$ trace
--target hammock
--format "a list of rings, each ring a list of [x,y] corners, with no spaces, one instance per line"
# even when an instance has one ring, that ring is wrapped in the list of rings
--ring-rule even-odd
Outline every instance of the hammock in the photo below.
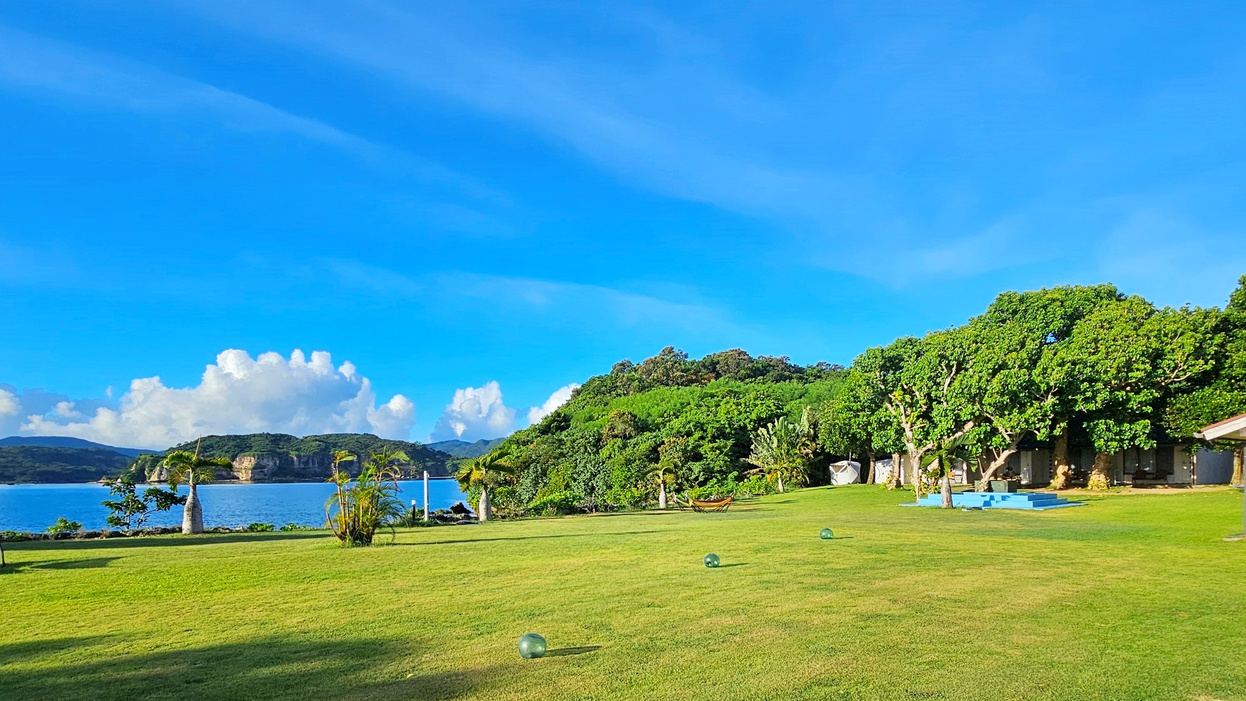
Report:
[[[720,512],[727,511],[733,500],[732,496],[723,499],[714,501],[702,501],[693,499],[689,499],[689,503],[695,512]]]

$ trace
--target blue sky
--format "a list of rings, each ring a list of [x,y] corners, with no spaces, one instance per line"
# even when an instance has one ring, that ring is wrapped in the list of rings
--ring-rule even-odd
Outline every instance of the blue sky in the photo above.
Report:
[[[0,351],[0,432],[60,433],[153,443],[202,430],[371,428],[415,438],[445,437],[459,418],[468,439],[519,427],[560,388],[672,344],[695,356],[727,348],[847,364],[864,347],[964,321],[1002,290],[1109,281],[1163,304],[1221,305],[1246,267],[1246,6],[1238,3],[738,3],[617,4],[213,2],[4,2],[0,13],[0,312],[8,330]],[[291,360],[293,350],[330,352],[332,362]]]

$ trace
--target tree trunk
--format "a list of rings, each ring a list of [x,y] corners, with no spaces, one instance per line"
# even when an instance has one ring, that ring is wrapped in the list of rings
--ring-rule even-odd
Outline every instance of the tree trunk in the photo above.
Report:
[[[873,484],[875,479],[875,452],[869,449],[866,453],[868,461],[867,475],[865,481],[866,484]]]
[[[912,472],[912,481],[916,499],[920,499],[923,494],[923,486],[922,471],[920,468],[920,462],[921,456],[909,453],[910,465],[910,469]]]
[[[940,488],[941,498],[941,507],[945,509],[949,509],[953,508],[952,494],[951,489],[951,478],[950,469],[944,469],[942,475]]]
[[[491,504],[489,499],[488,492],[486,487],[482,487],[478,508],[478,520],[483,522],[490,519]]]
[[[666,510],[668,505],[667,500],[667,495],[664,480],[660,482],[660,488],[658,501],[659,509]]]
[[[1068,461],[1068,447],[1067,424],[1062,424],[1058,430],[1053,453],[1053,466],[1054,474],[1049,487],[1057,490],[1068,488],[1071,471],[1071,467]]]
[[[184,507],[182,530],[183,534],[189,535],[202,533],[204,529],[202,509],[201,504],[197,495],[197,486],[194,482],[192,477],[189,485],[189,491],[186,503]]]
[[[1088,488],[1096,490],[1104,490],[1111,486],[1110,474],[1111,460],[1111,454],[1104,452],[1096,452],[1093,465],[1092,472],[1088,479]]]
[[[782,474],[779,472],[777,476],[778,480],[778,492],[783,493],[785,492]]]
[[[1246,451],[1246,447],[1235,449],[1234,454],[1233,467],[1233,471],[1230,483],[1239,486],[1243,484],[1243,458]]]
[[[887,482],[887,490],[899,489],[902,485],[901,470],[901,462],[902,458],[900,453],[892,453],[892,469]]]
[[[976,491],[983,492],[987,491],[989,481],[993,478],[996,472],[1007,463],[1008,459],[1018,450],[1015,447],[1006,449],[996,456],[982,473],[981,477],[976,486]]]

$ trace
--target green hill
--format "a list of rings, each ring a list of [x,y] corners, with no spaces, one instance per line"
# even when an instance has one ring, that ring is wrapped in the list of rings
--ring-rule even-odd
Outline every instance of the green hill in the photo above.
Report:
[[[609,373],[588,379],[566,404],[538,423],[507,438],[498,448],[515,469],[491,495],[498,507],[522,509],[536,500],[555,500],[589,510],[636,506],[653,500],[658,485],[648,474],[664,444],[684,452],[674,487],[678,490],[726,490],[749,478],[747,458],[755,430],[781,416],[798,419],[804,406],[820,406],[835,396],[844,372],[842,368],[822,363],[806,367],[793,364],[783,357],[754,357],[741,350],[723,351],[695,361],[671,347],[637,365],[625,360],[615,365]]]
[[[74,437],[56,436],[12,436],[0,439],[0,447],[11,446],[30,446],[56,448],[92,448],[110,450],[127,456],[134,457],[150,451],[136,448],[128,448],[106,445]]]
[[[482,439],[472,442],[451,439],[427,444],[429,448],[446,453],[456,458],[472,458],[484,455],[505,441],[505,437],[491,439]]]
[[[117,474],[133,461],[131,457],[106,448],[87,448],[10,445],[0,447],[0,483],[73,483],[97,481],[103,477]]]
[[[334,451],[345,450],[365,460],[372,451],[403,451],[411,458],[411,464],[403,469],[405,475],[418,478],[425,469],[433,476],[451,475],[451,456],[418,443],[380,438],[371,434],[329,434],[301,437],[271,433],[207,436],[198,441],[185,442],[168,450],[199,451],[202,456],[227,458],[234,462],[233,474],[223,471],[218,477],[260,482],[267,481],[322,481],[330,476]],[[129,469],[137,476],[150,479],[162,479],[159,467],[163,454],[148,454],[135,459]],[[357,463],[348,463],[343,466],[352,473],[358,470]]]

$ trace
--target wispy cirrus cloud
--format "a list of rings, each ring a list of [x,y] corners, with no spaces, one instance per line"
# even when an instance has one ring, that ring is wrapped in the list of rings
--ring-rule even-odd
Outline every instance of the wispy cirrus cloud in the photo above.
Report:
[[[207,120],[220,127],[237,132],[290,135],[343,152],[373,167],[396,170],[423,180],[448,184],[467,197],[497,203],[508,203],[510,197],[460,173],[412,153],[342,130],[324,121],[296,114],[256,98],[183,77],[137,61],[48,39],[0,26],[0,45],[4,46],[5,59],[0,62],[0,85],[53,98],[83,102],[102,109],[121,110],[165,119],[174,118],[195,122]]]

